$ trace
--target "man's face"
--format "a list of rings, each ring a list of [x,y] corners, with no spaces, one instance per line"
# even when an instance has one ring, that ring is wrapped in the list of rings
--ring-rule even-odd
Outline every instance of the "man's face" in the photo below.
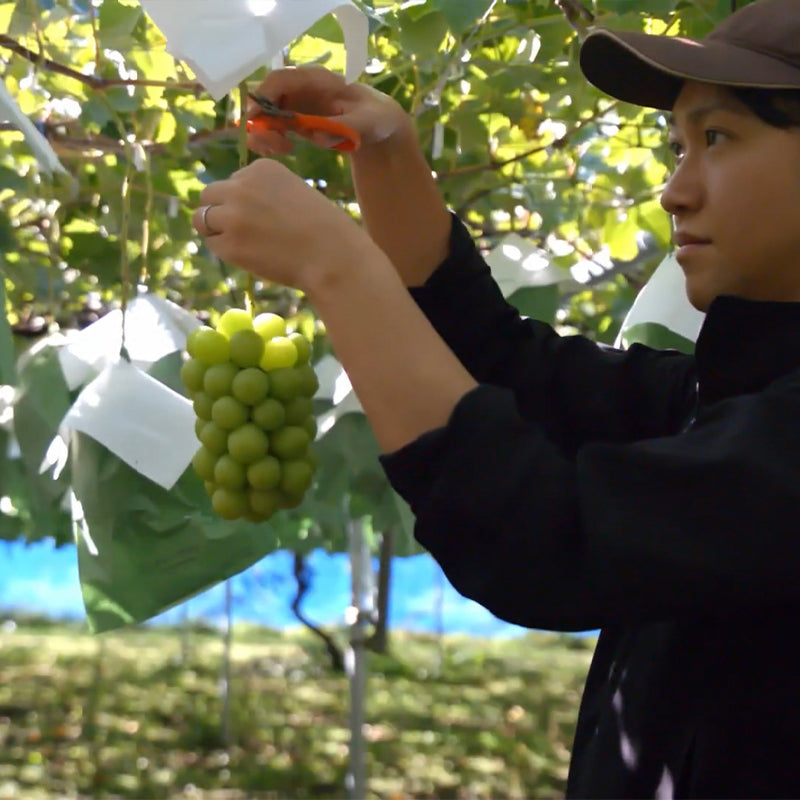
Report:
[[[672,216],[675,230],[676,258],[685,273],[688,299],[703,312],[717,295],[726,294],[757,300],[800,301],[800,128],[781,129],[765,124],[725,88],[696,82],[686,82],[674,106],[670,139],[676,158],[675,169],[662,195],[662,205]]]

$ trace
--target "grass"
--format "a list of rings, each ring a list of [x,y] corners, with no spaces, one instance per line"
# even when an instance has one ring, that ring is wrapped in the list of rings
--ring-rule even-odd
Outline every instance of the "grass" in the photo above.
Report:
[[[228,742],[223,732],[222,641],[218,633],[197,628],[185,636],[176,629],[137,628],[93,638],[76,625],[21,624],[0,634],[0,800],[38,800],[42,798],[132,798],[152,800],[251,800],[347,797],[344,787],[348,763],[349,688],[347,679],[330,671],[318,642],[303,633],[280,633],[252,627],[237,627],[234,638]],[[459,798],[555,798],[563,794],[580,693],[595,640],[534,633],[515,640],[483,640],[393,633],[389,655],[369,654],[366,738],[370,798]]]

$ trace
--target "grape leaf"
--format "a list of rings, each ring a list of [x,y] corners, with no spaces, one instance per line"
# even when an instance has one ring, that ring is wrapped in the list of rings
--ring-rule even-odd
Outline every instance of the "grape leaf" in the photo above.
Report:
[[[15,359],[13,338],[5,311],[6,307],[6,301],[4,284],[5,280],[2,256],[0,256],[0,307],[3,312],[0,318],[0,385],[16,385],[16,378]],[[0,229],[0,238],[3,233]]]

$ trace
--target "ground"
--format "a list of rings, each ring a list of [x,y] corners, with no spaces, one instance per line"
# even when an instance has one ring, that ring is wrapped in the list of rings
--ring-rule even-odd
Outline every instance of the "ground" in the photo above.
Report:
[[[237,626],[233,637],[230,706],[226,727],[223,672],[223,638],[219,633],[196,626],[188,630],[137,628],[92,638],[80,625],[30,621],[4,625],[0,638],[0,800],[55,798],[136,798],[151,800],[242,800],[347,797],[344,785],[348,764],[349,686],[347,677],[333,673],[318,642],[304,632],[282,633],[251,627]],[[512,641],[392,634],[390,655],[369,654],[366,738],[369,798],[460,798],[464,800],[562,797],[580,693],[596,640],[535,632]]]

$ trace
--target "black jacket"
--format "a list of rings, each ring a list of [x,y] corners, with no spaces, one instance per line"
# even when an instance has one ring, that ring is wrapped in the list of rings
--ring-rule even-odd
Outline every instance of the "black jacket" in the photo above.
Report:
[[[461,400],[447,424],[381,460],[392,483],[416,513],[416,537],[440,563],[454,586],[501,618],[528,627],[561,630],[602,630],[581,705],[567,793],[575,797],[800,797],[800,463],[800,304],[752,302],[727,296],[713,301],[692,356],[634,346],[625,352],[603,348],[581,337],[558,337],[548,325],[524,319],[503,298],[465,228],[454,217],[450,256],[413,297],[480,385]]]

